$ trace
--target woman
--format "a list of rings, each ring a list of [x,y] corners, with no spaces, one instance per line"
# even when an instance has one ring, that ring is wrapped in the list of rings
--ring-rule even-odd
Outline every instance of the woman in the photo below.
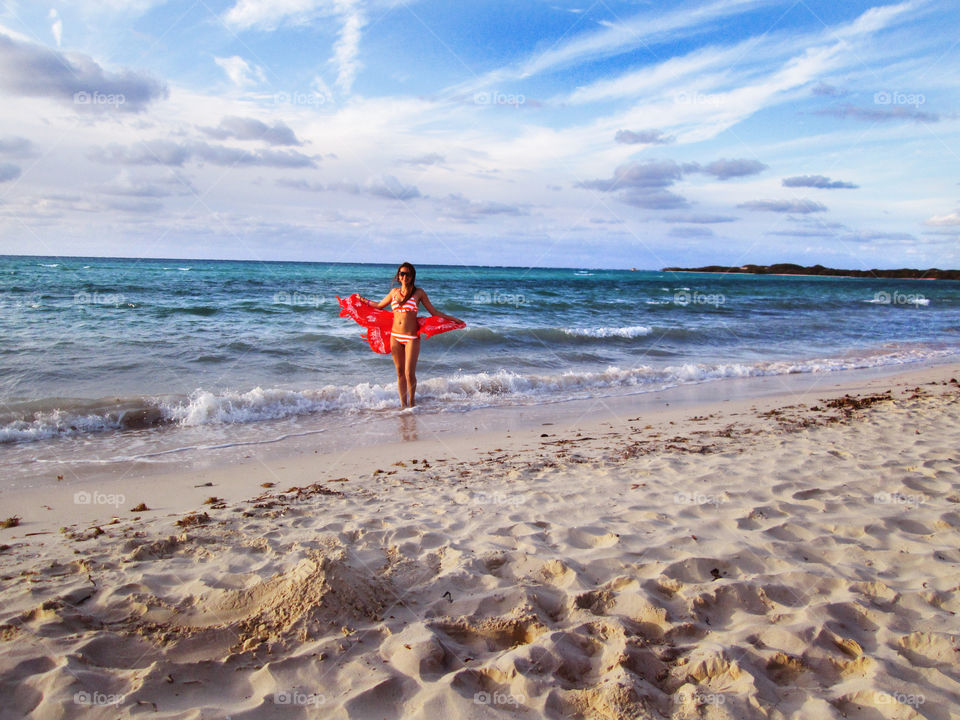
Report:
[[[360,297],[363,302],[380,309],[390,304],[393,311],[393,319],[390,348],[397,372],[398,390],[402,408],[411,408],[415,406],[416,377],[416,366],[420,349],[419,325],[417,318],[418,303],[422,303],[425,309],[433,316],[441,317],[456,323],[463,323],[456,318],[436,310],[429,300],[425,291],[415,286],[416,270],[412,264],[405,262],[399,266],[394,279],[401,287],[392,289],[379,303],[375,303],[366,298]]]

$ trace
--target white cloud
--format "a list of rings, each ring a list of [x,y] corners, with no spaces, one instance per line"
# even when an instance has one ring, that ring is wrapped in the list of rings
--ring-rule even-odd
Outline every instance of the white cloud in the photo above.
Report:
[[[786,200],[758,200],[741,203],[736,207],[750,210],[775,212],[782,213],[792,213],[807,214],[815,212],[823,212],[827,210],[826,206],[819,202],[804,198],[800,199]]]
[[[114,179],[96,188],[100,193],[108,195],[143,198],[161,198],[175,196],[195,195],[196,191],[189,181],[175,174],[157,177],[137,176],[132,175],[126,170],[122,170]]]
[[[363,27],[368,23],[359,2],[355,0],[337,0],[336,5],[343,18],[343,24],[334,47],[334,60],[338,69],[336,84],[344,93],[349,93],[361,65],[359,61],[359,45]]]
[[[72,0],[71,4],[88,14],[101,14],[121,12],[129,12],[135,14],[140,14],[154,6],[162,4],[169,0]]]
[[[226,74],[234,85],[241,87],[249,86],[266,80],[261,68],[255,65],[250,64],[240,56],[233,56],[231,57],[214,57],[214,61]]]
[[[649,125],[675,132],[679,145],[708,140],[763,109],[795,98],[820,77],[842,68],[861,66],[864,56],[863,48],[855,44],[857,39],[865,40],[910,6],[900,5],[889,8],[883,13],[867,12],[848,24],[825,29],[819,34],[788,37],[770,37],[760,41],[749,39],[728,48],[708,47],[678,58],[672,58],[639,71],[598,81],[557,100],[562,103],[584,103],[625,98],[642,98],[629,109],[596,118],[589,126],[564,129],[562,146],[598,158],[613,152],[622,160],[624,149],[597,144],[596,138],[606,138],[618,128]]]
[[[933,216],[924,222],[925,225],[937,227],[950,226],[960,226],[960,213],[954,212],[946,215],[938,216]]]
[[[252,29],[271,30],[286,22],[297,24],[307,21],[330,3],[325,0],[239,0],[223,17],[227,23],[239,29]]]
[[[62,33],[63,27],[62,22],[56,9],[50,9],[48,17],[52,22],[51,27],[51,31],[54,37],[57,47],[60,47],[62,43]]]
[[[573,34],[572,39],[558,43],[545,52],[534,53],[519,63],[494,70],[455,89],[456,94],[468,93],[477,88],[490,86],[497,83],[523,79],[562,67],[610,56],[664,42],[672,38],[686,37],[697,33],[700,28],[722,18],[774,3],[774,0],[720,0],[697,8],[686,7],[670,13],[658,15],[650,12],[640,13],[617,23],[604,23],[604,29],[593,33]]]
[[[241,30],[255,30],[270,31],[286,24],[298,25],[307,24],[320,17],[336,17],[340,24],[331,59],[337,70],[336,84],[345,94],[350,92],[358,72],[362,66],[359,59],[359,49],[363,28],[367,25],[366,2],[362,0],[240,0],[223,16],[228,24]]]
[[[723,0],[694,8],[686,7],[664,15],[654,16],[649,13],[642,13],[617,23],[604,23],[605,30],[577,37],[550,50],[530,58],[518,68],[520,77],[527,77],[556,67],[603,57],[644,46],[651,42],[660,41],[673,36],[686,36],[694,33],[696,28],[724,17],[729,16],[772,3],[768,0]]]

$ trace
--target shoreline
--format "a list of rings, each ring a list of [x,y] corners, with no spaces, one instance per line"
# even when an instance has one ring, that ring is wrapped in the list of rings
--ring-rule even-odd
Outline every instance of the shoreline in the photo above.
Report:
[[[507,714],[562,720],[708,717],[733,720],[947,717],[960,696],[960,460],[955,450],[960,417],[960,363],[949,363],[891,374],[827,375],[798,387],[780,375],[721,386],[710,403],[700,394],[620,398],[624,405],[526,418],[528,425],[506,427],[496,415],[467,436],[420,423],[418,438],[338,453],[296,455],[142,479],[113,478],[128,497],[117,522],[99,522],[102,507],[71,504],[63,532],[54,529],[62,501],[47,492],[48,517],[37,519],[35,506],[20,525],[0,533],[0,690],[6,699],[0,718],[55,715],[106,718],[144,713],[157,718],[270,717],[486,720]],[[135,513],[125,509],[142,500],[152,509]]]
[[[938,369],[960,378],[960,360],[944,359],[909,366],[892,365],[828,372],[716,379],[658,390],[522,406],[479,408],[463,414],[389,412],[365,422],[365,432],[356,432],[358,422],[352,421],[343,428],[295,435],[279,441],[229,447],[172,469],[174,463],[120,462],[71,468],[72,476],[28,488],[2,488],[0,496],[9,514],[23,518],[20,527],[47,534],[74,523],[108,523],[115,517],[123,518],[139,503],[174,515],[192,510],[216,488],[228,502],[239,502],[259,494],[259,484],[250,481],[251,473],[267,474],[279,484],[293,481],[295,472],[308,472],[311,464],[354,472],[370,472],[394,455],[400,456],[433,445],[458,448],[503,444],[504,436],[531,441],[544,426],[556,431],[586,431],[606,423],[641,415],[648,423],[683,421],[688,414],[705,415],[720,412],[743,412],[745,404],[761,406],[769,410],[794,401],[816,403],[818,393],[874,393],[881,385],[920,383]],[[102,503],[76,504],[74,494],[78,492],[112,496],[121,503]],[[176,488],[175,502],[168,488]]]

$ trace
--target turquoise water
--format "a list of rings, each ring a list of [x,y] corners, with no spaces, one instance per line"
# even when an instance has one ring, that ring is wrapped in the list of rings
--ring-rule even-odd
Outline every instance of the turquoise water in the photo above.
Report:
[[[0,257],[0,434],[7,453],[25,444],[189,427],[217,442],[240,436],[255,440],[260,422],[284,420],[291,424],[383,411],[398,406],[391,358],[370,352],[354,322],[340,316],[336,297],[356,292],[379,299],[389,290],[396,265],[17,257]],[[418,281],[438,309],[467,321],[468,328],[423,340],[418,376],[422,412],[467,411],[480,406],[529,404],[595,395],[639,391],[727,377],[797,372],[817,372],[910,362],[954,354],[960,347],[960,282],[712,275],[606,270],[418,266]]]

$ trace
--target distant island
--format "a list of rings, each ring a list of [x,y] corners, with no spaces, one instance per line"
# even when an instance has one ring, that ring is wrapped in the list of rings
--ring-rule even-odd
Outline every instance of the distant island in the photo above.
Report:
[[[875,278],[919,279],[960,280],[960,270],[943,270],[935,268],[924,270],[907,268],[882,270],[878,269],[864,270],[855,270],[828,268],[821,265],[804,266],[788,263],[769,265],[754,265],[750,264],[737,267],[712,265],[696,268],[666,267],[661,272],[687,272],[743,274],[781,275],[831,276]]]

